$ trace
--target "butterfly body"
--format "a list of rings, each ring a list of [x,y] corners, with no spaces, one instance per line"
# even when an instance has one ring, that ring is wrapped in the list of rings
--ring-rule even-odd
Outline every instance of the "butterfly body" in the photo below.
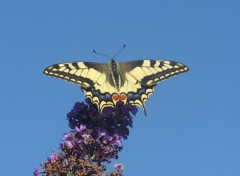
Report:
[[[110,71],[109,75],[109,79],[108,80],[112,85],[113,86],[117,89],[118,93],[120,90],[120,88],[122,84],[123,81],[124,83],[123,75],[120,75],[121,72],[119,72],[119,63],[118,63],[114,60],[110,60],[109,64],[108,62],[109,67],[109,71]]]
[[[124,62],[118,62],[112,59],[108,63],[104,64],[103,63],[87,62],[72,62],[68,63],[56,64],[48,67],[43,71],[46,75],[59,78],[71,82],[81,85],[81,89],[82,89],[86,97],[90,98],[95,105],[96,103],[101,113],[104,107],[110,106],[114,107],[118,101],[123,101],[125,105],[127,103],[139,106],[145,110],[144,106],[144,102],[149,99],[149,96],[154,93],[154,88],[157,83],[172,76],[182,73],[186,72],[190,69],[182,64],[174,61],[154,60],[139,60]]]

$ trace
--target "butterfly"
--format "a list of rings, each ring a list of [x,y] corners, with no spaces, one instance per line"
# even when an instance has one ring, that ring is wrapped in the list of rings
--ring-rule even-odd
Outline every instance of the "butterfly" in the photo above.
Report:
[[[77,84],[79,84],[86,97],[90,98],[92,102],[96,104],[101,114],[104,107],[114,107],[118,101],[122,101],[125,104],[130,103],[128,104],[136,105],[140,106],[144,111],[146,116],[146,109],[145,111],[144,101],[149,100],[149,96],[154,93],[154,89],[157,83],[175,75],[177,75],[189,71],[188,67],[181,63],[173,61],[161,60],[136,60],[124,62],[118,62],[112,59],[107,63],[85,62],[71,62],[56,64],[50,66],[45,69],[44,72],[46,75],[62,79]]]

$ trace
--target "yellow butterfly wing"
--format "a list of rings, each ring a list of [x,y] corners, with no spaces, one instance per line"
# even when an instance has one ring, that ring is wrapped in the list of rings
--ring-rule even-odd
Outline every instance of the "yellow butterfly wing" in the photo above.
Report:
[[[121,92],[125,92],[126,93],[128,98],[128,102],[134,105],[138,105],[139,106],[145,110],[144,105],[144,101],[148,100],[150,95],[154,93],[154,88],[158,82],[169,78],[176,75],[189,71],[189,68],[183,64],[178,62],[173,61],[157,60],[134,60],[136,61],[131,61],[123,63],[120,63],[120,69],[123,74],[124,72],[125,81],[121,88]]]
[[[111,95],[115,92],[116,92],[116,88],[115,88],[108,82],[109,68],[107,64],[104,64],[92,62],[71,62],[67,63],[55,64],[48,67],[43,71],[46,75],[58,78],[63,79],[70,82],[81,85],[81,89],[82,89],[86,97],[90,98],[91,99],[93,103],[97,104],[98,108],[101,110],[106,106],[114,106]]]
[[[80,85],[86,97],[90,98],[92,102],[96,104],[101,112],[104,107],[109,106],[114,106],[112,95],[115,93],[123,93],[127,95],[127,102],[131,104],[139,106],[145,110],[144,106],[144,102],[149,99],[149,96],[154,93],[154,88],[157,83],[168,78],[188,71],[190,69],[183,64],[174,61],[156,60],[137,60],[121,63],[119,63],[118,72],[122,80],[121,84],[120,91],[112,84],[112,79],[110,75],[111,71],[111,67],[108,62],[108,64],[104,64],[92,62],[71,62],[51,65],[44,70],[44,72],[46,75],[62,79]]]

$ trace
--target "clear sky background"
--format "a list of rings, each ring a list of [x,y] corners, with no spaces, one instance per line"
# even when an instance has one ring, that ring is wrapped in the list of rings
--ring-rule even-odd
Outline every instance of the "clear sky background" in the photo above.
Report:
[[[155,93],[146,104],[147,118],[141,110],[134,119],[134,127],[130,132],[130,136],[124,143],[124,148],[120,154],[119,161],[125,165],[125,176],[131,176],[135,175],[142,176],[146,175],[169,176],[240,176],[240,170],[240,68],[240,0],[151,0],[147,1],[139,0],[124,0],[120,1],[106,0],[73,0],[69,1],[57,0],[47,0],[0,1],[0,59],[1,63],[0,110],[1,115],[0,130],[0,176],[25,176],[32,175],[33,168],[46,159],[53,150],[58,151],[58,146],[64,133],[69,131],[66,115],[77,101],[83,101],[84,97],[78,86],[64,81],[44,76],[42,72],[45,67],[52,64],[69,61],[88,61],[105,62],[109,60],[92,53],[92,48],[107,55],[112,56],[126,43],[126,49],[116,57],[117,61],[124,61],[136,59],[165,59],[179,61],[190,67],[190,73],[177,76],[161,83],[157,87]],[[114,165],[110,163],[109,170]]]

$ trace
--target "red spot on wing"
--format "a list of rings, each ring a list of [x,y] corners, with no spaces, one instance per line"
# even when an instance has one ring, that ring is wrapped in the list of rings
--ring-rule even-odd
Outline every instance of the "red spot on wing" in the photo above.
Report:
[[[124,101],[127,99],[127,95],[125,93],[121,93],[123,94],[120,94],[120,98],[123,102]]]
[[[114,94],[113,93],[112,98],[114,101],[118,101],[120,99],[119,94]]]

